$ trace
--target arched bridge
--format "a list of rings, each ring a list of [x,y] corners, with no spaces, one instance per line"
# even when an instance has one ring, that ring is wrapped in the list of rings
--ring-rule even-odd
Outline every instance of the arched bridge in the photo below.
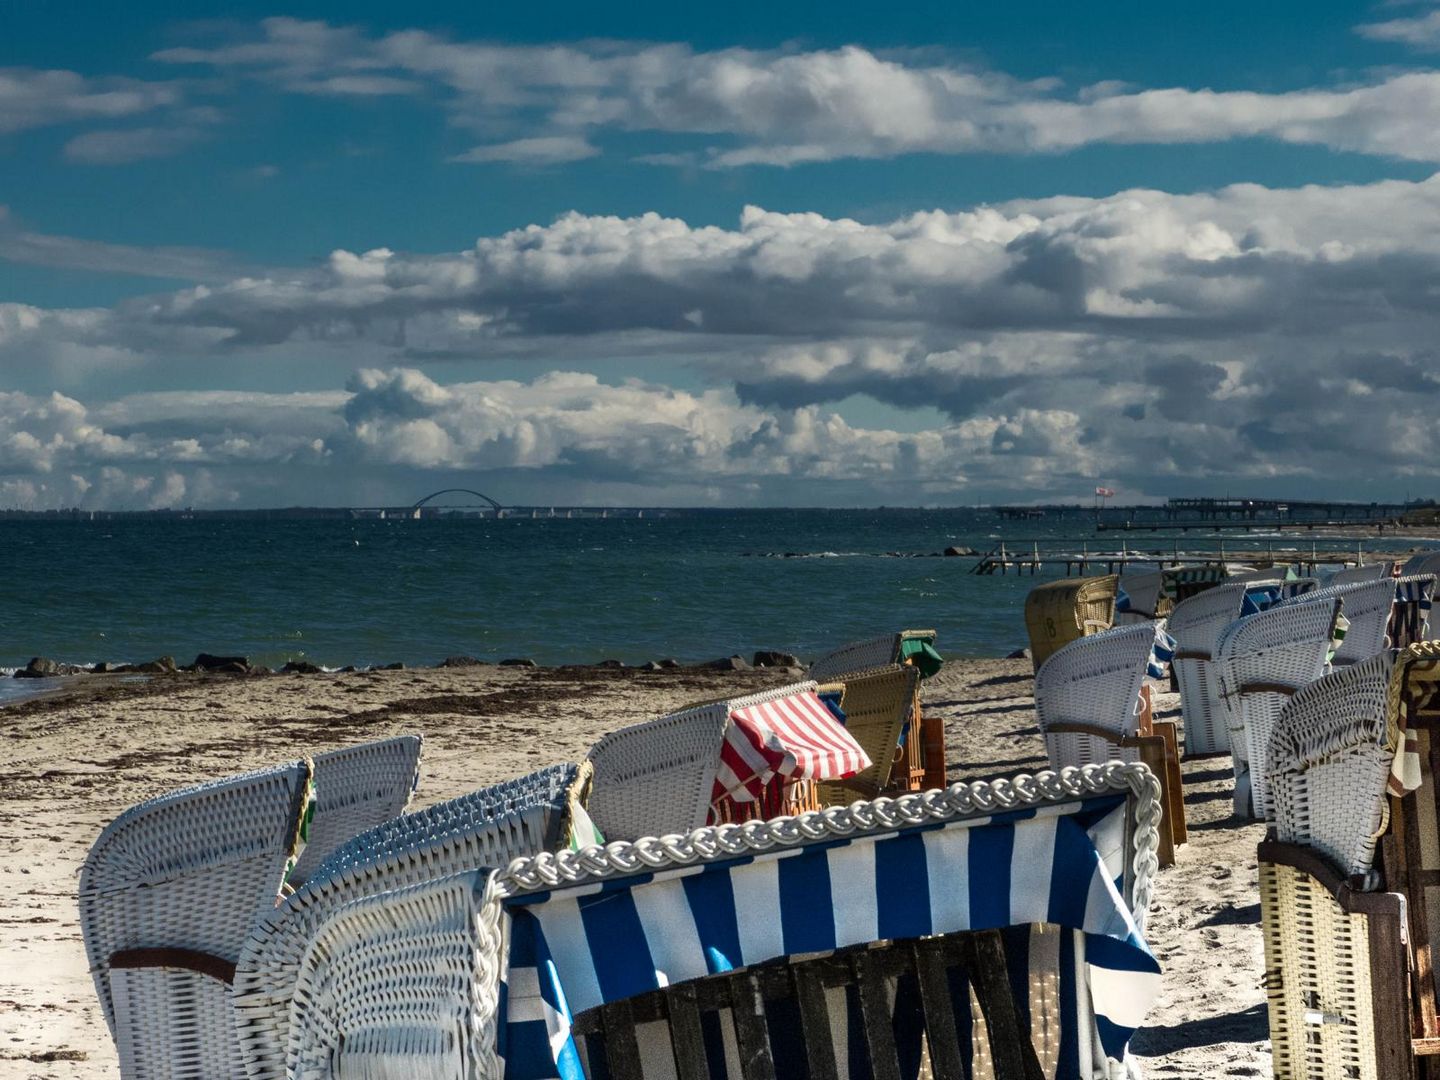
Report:
[[[410,509],[418,510],[435,499],[445,495],[454,494],[463,494],[473,496],[486,502],[497,511],[505,509],[500,503],[487,495],[472,489],[456,488],[449,488],[440,490],[427,495],[416,502]]]

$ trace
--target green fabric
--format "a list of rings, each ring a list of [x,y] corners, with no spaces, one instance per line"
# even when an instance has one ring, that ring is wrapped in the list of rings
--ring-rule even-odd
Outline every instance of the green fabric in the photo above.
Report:
[[[931,677],[943,667],[944,659],[934,648],[932,643],[933,639],[919,638],[902,639],[900,650],[900,659],[902,663],[909,661],[919,668],[922,678]]]

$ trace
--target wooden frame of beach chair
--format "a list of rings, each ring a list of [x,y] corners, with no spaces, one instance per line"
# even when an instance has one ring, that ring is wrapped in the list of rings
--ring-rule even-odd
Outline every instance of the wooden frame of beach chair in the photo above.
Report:
[[[842,689],[841,707],[845,713],[845,728],[872,760],[870,768],[842,781],[820,781],[815,784],[817,806],[842,805],[858,799],[870,799],[884,793],[914,790],[909,777],[893,771],[900,754],[900,738],[905,726],[913,717],[913,703],[919,680],[919,672],[910,665],[890,665],[876,670],[851,675],[842,683],[832,684]]]
[[[1245,595],[1248,589],[1279,583],[1279,577],[1257,582],[1221,583],[1176,603],[1166,622],[1166,629],[1176,641],[1176,650],[1172,665],[1180,693],[1185,753],[1186,758],[1230,751],[1229,723],[1214,666],[1215,647],[1221,632],[1240,615]]]
[[[242,775],[167,794],[128,809],[101,832],[82,867],[78,893],[81,928],[97,994],[118,1051],[122,1077],[206,1079],[243,1073],[233,1018],[231,981],[244,937],[256,920],[276,903],[292,860],[300,850],[313,792],[311,763],[306,760],[269,770]]]
[[[1157,636],[1154,622],[1111,629],[1070,642],[1049,657],[1036,675],[1034,692],[1038,722],[1052,769],[1111,761],[1144,762],[1160,780],[1165,811],[1160,830],[1159,857],[1161,866],[1172,865],[1176,847],[1187,839],[1181,773],[1172,733],[1155,732],[1143,681]]]
[[[1338,596],[1304,603],[1285,603],[1232,622],[1221,634],[1216,647],[1216,670],[1229,717],[1232,767],[1235,778],[1233,804],[1236,815],[1272,821],[1274,808],[1269,782],[1269,745],[1278,715],[1295,693],[1324,675],[1343,601]]]
[[[403,736],[341,748],[314,755],[316,799],[306,845],[288,879],[292,888],[303,884],[325,858],[344,842],[402,813],[418,784],[422,738],[416,734]]]
[[[568,1069],[583,1070],[571,1022],[588,1023],[586,996],[553,1002],[538,979],[543,966],[536,903],[587,937],[568,941],[567,951],[610,949],[649,985],[600,992],[599,1008],[629,1002],[629,1017],[616,1009],[600,1017],[623,1069],[663,1052],[660,1074],[693,1078],[700,1000],[726,993],[749,1033],[742,1076],[765,1076],[766,1046],[759,1020],[778,967],[765,965],[781,942],[744,946],[744,964],[693,974],[693,940],[703,907],[671,915],[678,883],[723,882],[733,872],[757,882],[790,854],[834,870],[836,859],[852,871],[881,858],[876,843],[908,843],[913,855],[943,860],[962,850],[958,842],[932,847],[947,828],[993,827],[996,813],[1018,811],[1013,827],[1036,829],[1035,839],[1073,812],[1112,839],[1094,838],[1092,877],[1074,895],[1092,898],[1124,879],[1119,905],[1087,914],[1083,925],[1133,949],[1150,902],[1160,810],[1158,781],[1142,766],[1112,762],[1103,766],[967,785],[809,814],[795,821],[704,828],[687,837],[654,838],[520,860],[499,871],[479,870],[355,901],[322,925],[306,953],[293,1004],[287,1075],[294,1078],[367,1075],[497,1080],[514,1060],[527,1076],[544,1056],[560,1054]],[[802,984],[797,1040],[819,1032],[814,982],[855,986],[879,1077],[895,1076],[884,1030],[892,1006],[881,975],[914,964],[932,1005],[939,998],[935,969],[974,959],[975,982],[984,982],[993,1038],[1005,1043],[987,1066],[1019,1070],[995,1074],[1031,1078],[1037,1074],[1006,1016],[993,938],[962,930],[968,917],[941,900],[946,913],[929,924],[955,926],[932,947],[898,936],[866,942],[864,923],[836,923],[837,948],[859,945],[814,968],[793,964]],[[1053,980],[1030,978],[1031,1038],[1043,1070],[1047,1052],[1061,1045],[1058,1025],[1039,1033],[1037,1011],[1061,1009],[1058,993],[1074,994],[1069,1064],[1084,1077],[1114,1076],[1125,1067],[1101,1047],[1123,1047],[1124,1032],[1102,1023],[1095,981],[1081,965],[1100,964],[1117,973],[1116,960],[1087,953],[1078,931],[1060,930],[1055,938],[1075,941],[1072,960],[1061,951]],[[646,892],[633,900],[677,937],[648,940],[665,955],[638,962],[631,954],[631,931],[581,930],[568,905],[606,898],[605,911],[623,916],[630,888]],[[936,1076],[955,1076],[946,1019],[966,1021],[943,1002],[924,1018],[936,1044],[930,1058]],[[641,996],[667,986],[660,969],[675,972],[665,1041],[657,1043],[635,1016],[655,999]],[[1047,910],[1041,891],[1019,893],[1024,909]],[[832,1060],[818,1046],[801,1050],[822,1070]],[[1125,798],[1098,819],[1096,809],[1117,795]],[[1134,999],[1129,1000],[1127,1031],[1139,1022]],[[1123,963],[1118,967],[1136,974],[1154,969]]]
[[[240,950],[234,978],[235,1025],[248,1080],[284,1080],[290,1006],[300,965],[312,936],[328,917],[353,900],[482,866],[507,865],[510,860],[562,846],[568,798],[579,773],[574,764],[561,764],[393,819],[350,840],[317,868],[307,883],[254,925]]]
[[[1037,673],[1046,659],[1057,650],[1080,638],[1112,628],[1115,622],[1115,606],[1119,585],[1119,575],[1111,574],[1096,577],[1064,579],[1036,586],[1027,594],[1024,611],[1033,665]]]

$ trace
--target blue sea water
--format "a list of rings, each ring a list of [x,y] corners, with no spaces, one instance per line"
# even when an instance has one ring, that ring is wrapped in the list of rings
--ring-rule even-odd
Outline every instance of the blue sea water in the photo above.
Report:
[[[1036,578],[971,575],[972,559],[888,557],[938,552],[953,544],[988,549],[999,541],[1070,535],[1104,546],[1119,545],[1116,537],[1097,538],[1088,520],[1004,521],[988,510],[703,511],[602,519],[234,520],[127,518],[91,521],[0,521],[0,548],[7,571],[0,615],[0,666],[20,666],[36,654],[76,663],[142,661],[169,653],[185,664],[199,651],[242,655],[269,665],[300,658],[324,665],[436,662],[457,653],[490,660],[526,656],[546,664],[673,658],[689,662],[772,647],[810,658],[849,640],[906,627],[936,628],[942,653],[953,656],[996,656],[1026,644],[1021,604]],[[1132,544],[1170,549],[1172,539],[1131,537]],[[1237,554],[1244,542],[1226,537]]]

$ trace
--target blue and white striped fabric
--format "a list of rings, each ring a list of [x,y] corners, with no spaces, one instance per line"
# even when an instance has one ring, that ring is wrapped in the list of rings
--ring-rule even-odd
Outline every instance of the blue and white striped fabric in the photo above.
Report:
[[[1147,664],[1146,672],[1149,677],[1156,679],[1164,678],[1174,657],[1176,646],[1176,639],[1167,633],[1158,623],[1155,632],[1155,638]]]
[[[1389,628],[1390,643],[1392,647],[1402,647],[1428,639],[1430,614],[1432,605],[1432,582],[1427,579],[1397,581],[1396,586],[1396,602]]]
[[[1045,923],[1079,931],[1086,979],[1063,978],[1073,1008],[1077,993],[1088,993],[1095,1031],[1080,1038],[1070,1032],[1072,1046],[1097,1036],[1106,1055],[1120,1060],[1159,988],[1159,969],[1117,888],[1124,861],[1123,798],[1112,796],[963,822],[914,827],[877,836],[837,840],[506,900],[509,970],[501,992],[500,1051],[508,1080],[582,1080],[584,1075],[570,1029],[573,1016],[604,1003],[792,954],[821,952],[872,941]],[[1083,1074],[1080,1061],[1062,1062],[1058,1080]]]

